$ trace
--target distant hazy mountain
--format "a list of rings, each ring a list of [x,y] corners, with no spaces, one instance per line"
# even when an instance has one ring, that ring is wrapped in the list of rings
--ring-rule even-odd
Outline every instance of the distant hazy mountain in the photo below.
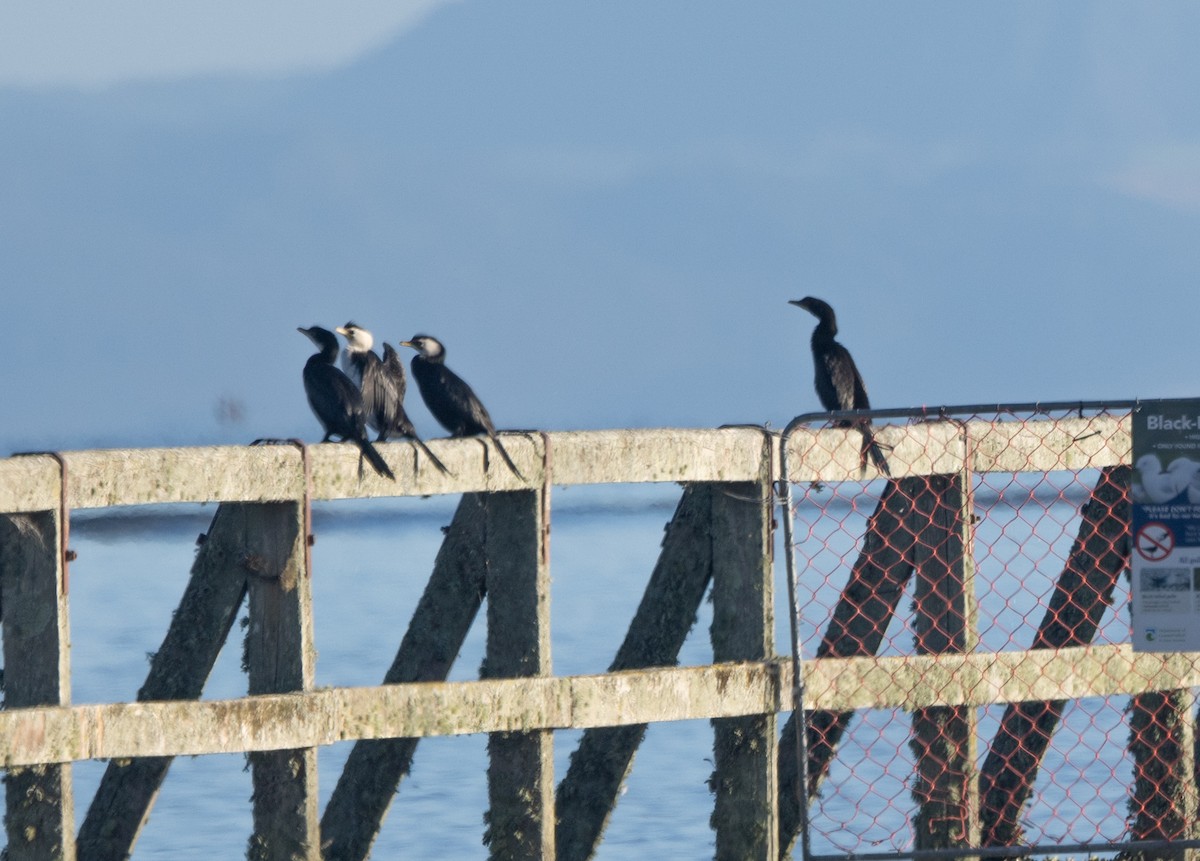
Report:
[[[812,293],[833,303],[877,405],[1171,394],[1188,385],[1157,370],[1183,358],[1184,340],[1167,337],[1154,360],[1107,346],[1139,294],[1189,312],[1196,308],[1196,205],[1162,205],[1153,153],[1186,153],[1194,121],[1173,118],[1172,101],[1196,82],[1198,62],[1187,52],[1145,50],[1146,68],[1121,78],[1102,59],[1110,42],[1134,52],[1108,12],[1020,5],[745,6],[712,2],[562,4],[539,2],[450,4],[396,42],[342,70],[277,80],[211,79],[124,86],[94,93],[0,90],[0,266],[8,360],[0,391],[9,415],[0,443],[15,447],[228,440],[315,433],[298,377],[309,348],[295,326],[356,320],[392,342],[424,330],[437,335],[503,427],[698,424],[785,420],[816,405],[806,344],[812,321],[785,302]],[[437,433],[421,407],[417,425]]]

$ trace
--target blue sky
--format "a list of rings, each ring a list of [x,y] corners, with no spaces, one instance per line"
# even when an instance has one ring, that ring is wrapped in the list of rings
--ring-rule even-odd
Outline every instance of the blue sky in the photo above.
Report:
[[[18,3],[0,6],[0,275],[8,325],[0,449],[242,442],[261,436],[320,437],[299,383],[309,346],[295,326],[357,321],[393,343],[422,330],[437,335],[502,427],[555,429],[771,422],[817,408],[807,343],[813,320],[786,300],[812,294],[832,302],[877,407],[1036,400],[1193,396],[1200,269],[1200,55],[1194,50],[1200,7],[1185,3],[733,3],[359,2],[332,8],[317,3]],[[439,435],[426,411],[414,408],[419,430]]]

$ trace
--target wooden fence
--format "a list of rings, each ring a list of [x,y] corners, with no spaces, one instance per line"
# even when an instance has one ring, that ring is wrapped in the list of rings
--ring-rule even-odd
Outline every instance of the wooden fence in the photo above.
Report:
[[[789,854],[796,838],[794,752],[782,752],[776,715],[792,710],[791,661],[777,654],[774,638],[773,556],[774,494],[780,463],[779,436],[752,427],[714,430],[635,430],[507,435],[504,442],[527,480],[517,478],[478,440],[430,440],[450,474],[428,468],[408,442],[380,445],[398,480],[359,475],[357,450],[342,444],[91,451],[0,459],[0,603],[3,623],[5,710],[0,713],[0,766],[5,767],[8,859],[127,858],[174,756],[248,751],[255,788],[250,858],[364,859],[421,737],[489,732],[487,844],[493,859],[584,859],[593,854],[649,722],[713,718],[716,858],[768,860]],[[166,637],[135,703],[70,706],[68,514],[79,509],[188,502],[221,502]],[[378,687],[314,689],[309,556],[312,500],[464,493],[395,661]],[[685,487],[641,604],[608,674],[554,677],[549,647],[551,485],[676,481]],[[1177,689],[1200,684],[1200,668],[1190,655],[1133,654],[1126,645],[1017,652],[821,658],[804,662],[808,710],[954,707]],[[1116,466],[1129,460],[1128,420],[1102,417],[1027,423],[916,424],[883,429],[896,476]],[[851,430],[801,430],[789,443],[790,482],[834,481],[859,477],[859,436]],[[246,596],[251,620],[246,645],[250,697],[225,701],[198,701],[205,680]],[[443,681],[486,594],[486,665],[478,682]],[[711,584],[713,665],[672,666]],[[346,739],[357,741],[325,812],[317,811],[316,749]],[[103,758],[110,763],[76,836],[69,764]],[[553,729],[586,729],[568,772],[556,787],[552,767]],[[921,685],[934,673],[947,684]]]

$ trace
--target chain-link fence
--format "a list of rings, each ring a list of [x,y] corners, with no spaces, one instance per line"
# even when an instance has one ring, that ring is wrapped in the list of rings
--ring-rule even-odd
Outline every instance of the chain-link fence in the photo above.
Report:
[[[872,432],[858,413],[793,422],[785,434],[791,508],[789,573],[798,615],[797,639],[809,682],[802,694],[808,722],[803,736],[786,727],[781,747],[781,782],[808,786],[794,824],[783,810],[785,834],[800,834],[807,858],[931,853],[964,854],[969,847],[1024,847],[979,855],[1154,850],[1158,841],[1186,841],[1197,836],[1191,686],[1198,683],[1191,655],[1135,655],[1130,648],[1128,561],[1130,403],[947,409],[935,415],[876,411]],[[888,478],[866,454],[871,434],[886,454]]]

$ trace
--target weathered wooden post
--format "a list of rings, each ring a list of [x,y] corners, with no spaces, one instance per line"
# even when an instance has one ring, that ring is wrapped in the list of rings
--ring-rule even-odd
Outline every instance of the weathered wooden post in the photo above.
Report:
[[[445,680],[465,640],[486,593],[485,494],[464,494],[436,557],[434,569],[383,684],[395,684]],[[362,861],[367,857],[403,777],[409,772],[419,739],[415,738],[362,739],[355,744],[322,817],[321,829],[326,861]]]
[[[246,593],[246,537],[248,506],[228,502],[218,508],[198,550],[183,597],[171,617],[171,623],[160,648],[154,654],[146,680],[136,695],[139,702],[162,700],[198,699],[234,624]],[[171,764],[172,757],[148,757],[109,763],[78,834],[78,855],[84,861],[120,861],[130,856]]]
[[[971,543],[971,498],[969,473],[954,475],[934,475],[927,478],[926,492],[915,497],[910,515],[916,576],[914,625],[917,654],[930,655],[973,652],[977,638]],[[913,824],[915,849],[947,849],[978,845],[980,833],[978,782],[975,766],[977,743],[976,709],[968,706],[933,706],[914,710],[911,746],[916,760],[916,778],[912,793],[919,806]],[[939,681],[936,675],[925,680],[934,689]]]
[[[609,672],[677,664],[678,653],[693,625],[712,576],[711,497],[723,486],[709,483],[688,484],[665,531],[662,548],[638,608],[611,665]],[[561,861],[584,861],[594,855],[620,794],[621,786],[632,768],[635,754],[647,731],[647,723],[586,729],[576,750],[572,753],[568,772],[557,789],[557,851]]]
[[[307,563],[307,526],[302,502],[280,502],[247,506],[247,579],[250,623],[245,640],[245,658],[251,695],[312,690],[314,673],[310,576]],[[248,756],[252,768],[254,833],[250,839],[248,857],[253,861],[321,861],[317,789],[317,748],[252,752]]]
[[[759,661],[774,658],[772,479],[769,454],[764,459],[764,474],[760,483],[740,483],[714,487],[711,497],[711,525],[713,600],[713,620],[711,628],[714,661]],[[713,720],[715,769],[709,784],[715,795],[711,823],[716,835],[715,858],[719,861],[775,861],[778,855],[777,718],[773,713]]]
[[[1079,530],[1031,648],[1052,649],[1090,644],[1111,599],[1118,575],[1128,566],[1129,496],[1131,466],[1125,465],[1104,468],[1083,510]],[[1032,790],[1043,757],[1063,712],[1064,699],[1015,703],[1007,707],[980,773],[982,846],[1017,846],[1025,839],[1020,824],[1020,813]]]
[[[868,520],[862,546],[816,654],[816,658],[876,655],[913,568],[913,546],[916,540],[909,523],[914,498],[922,494],[926,479],[918,475],[888,482],[873,513]],[[805,727],[808,756],[808,798],[814,797],[832,762],[834,754],[853,716],[853,711],[821,710],[808,712]],[[790,855],[800,830],[798,804],[797,747],[793,713],[786,722],[779,745],[780,856]]]
[[[6,708],[70,704],[69,634],[65,551],[61,531],[63,511],[46,511],[0,517],[0,606],[3,618],[4,687]],[[40,765],[10,770],[5,777],[7,847],[4,856],[11,861],[74,861],[76,854],[71,767],[69,763]]]
[[[487,651],[482,675],[486,678],[511,678],[551,675],[550,630],[550,597],[548,485],[539,490],[492,493],[485,497],[487,578]],[[555,857],[555,830],[553,764],[553,734],[550,729],[524,732],[497,732],[489,735],[489,808],[484,839],[493,861],[552,861]]]
[[[917,651],[923,654],[970,651],[974,643],[970,561],[966,553],[970,532],[969,495],[964,490],[966,476],[912,476],[888,482],[867,526],[860,553],[816,653],[818,658],[876,655],[909,576],[919,571],[916,592]],[[974,769],[975,720],[971,708],[920,708],[914,715],[914,749],[919,770],[914,788],[920,807],[915,824],[917,848],[935,849],[971,845],[978,837],[978,792]],[[854,712],[817,710],[807,716],[809,798],[814,797]],[[783,855],[791,851],[799,826],[796,810],[795,734],[791,727],[792,715],[780,742],[780,847]]]
[[[1193,719],[1196,697],[1190,690],[1169,690],[1136,695],[1130,702],[1130,751],[1134,761],[1134,786],[1129,800],[1130,838],[1136,840],[1195,840],[1199,834],[1195,754],[1196,737]],[[1121,853],[1122,861],[1196,861],[1200,856],[1200,849],[1170,849]]]

